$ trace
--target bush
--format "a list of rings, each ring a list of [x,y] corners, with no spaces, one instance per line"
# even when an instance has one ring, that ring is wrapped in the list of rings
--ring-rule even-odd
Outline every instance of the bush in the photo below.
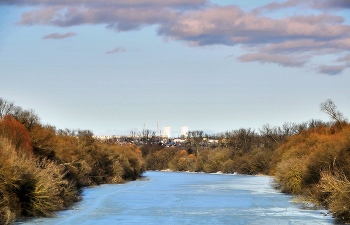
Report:
[[[8,115],[6,115],[2,118],[0,118],[0,136],[5,137],[9,140],[16,149],[21,149],[26,151],[32,153],[32,148],[31,139],[28,132],[24,126],[15,119]]]
[[[46,216],[51,214],[51,212],[64,209],[66,205],[76,200],[77,196],[73,185],[63,178],[65,175],[64,168],[54,163],[47,160],[40,160],[20,149],[15,149],[8,139],[0,138],[0,178],[2,182],[0,186],[1,199],[0,200],[1,207],[0,220],[6,224],[14,220],[15,217],[22,216]]]
[[[173,159],[175,155],[178,150],[175,148],[164,148],[158,151],[147,155],[146,159],[146,166],[147,170],[161,170],[168,169],[169,167],[169,162]]]
[[[339,171],[335,172],[325,171],[321,173],[321,180],[319,185],[318,185],[322,192],[326,194],[327,198],[326,198],[325,202],[328,207],[328,209],[332,212],[334,217],[341,218],[343,221],[350,222],[350,182],[347,178],[346,175]]]
[[[221,169],[222,172],[225,173],[233,173],[235,172],[234,167],[234,161],[231,159],[229,159],[223,163]]]
[[[301,194],[302,188],[302,178],[305,171],[304,163],[305,159],[291,158],[290,159],[282,161],[282,162],[278,164],[277,171],[275,175],[275,178],[277,182],[280,186],[281,187],[281,191],[285,193],[297,194]]]
[[[189,155],[187,151],[185,150],[181,150],[177,152],[173,158],[169,163],[169,168],[174,171],[194,171],[195,169],[195,167],[196,157],[192,154]]]

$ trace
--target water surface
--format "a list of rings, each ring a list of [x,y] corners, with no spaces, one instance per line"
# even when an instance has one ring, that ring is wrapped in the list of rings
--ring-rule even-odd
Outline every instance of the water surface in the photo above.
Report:
[[[125,184],[103,185],[85,189],[83,193],[84,197],[83,201],[74,205],[71,210],[60,212],[53,218],[35,218],[16,224],[41,224],[58,225],[81,224],[87,225],[104,224],[209,224],[239,224],[298,225],[302,224],[313,225],[334,224],[333,218],[323,215],[328,212],[324,210],[303,210],[300,205],[294,204],[291,196],[279,193],[271,187],[271,178],[264,176],[252,176],[194,173],[166,172],[145,172],[145,180],[129,182]]]

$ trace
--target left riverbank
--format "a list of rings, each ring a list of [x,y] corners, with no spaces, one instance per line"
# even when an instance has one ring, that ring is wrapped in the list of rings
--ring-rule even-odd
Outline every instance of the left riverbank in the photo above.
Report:
[[[79,201],[82,188],[101,184],[122,183],[129,180],[134,180],[141,176],[144,170],[144,163],[140,149],[133,144],[122,146],[112,144],[96,142],[91,131],[85,130],[61,130],[49,125],[42,124],[37,114],[32,110],[26,110],[0,98],[0,224],[8,224],[13,222],[19,217],[35,217],[50,216],[52,212],[65,209],[75,202]]]

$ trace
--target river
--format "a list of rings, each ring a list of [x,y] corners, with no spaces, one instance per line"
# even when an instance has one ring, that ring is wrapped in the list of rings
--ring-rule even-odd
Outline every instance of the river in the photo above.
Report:
[[[252,176],[196,173],[164,172],[147,171],[144,175],[144,179],[121,184],[103,185],[85,189],[83,193],[83,201],[77,203],[69,210],[58,212],[54,218],[35,218],[15,223],[26,225],[36,224],[49,225],[60,225],[81,224],[85,225],[108,224],[188,224],[248,224],[289,225],[336,224],[330,216],[323,215],[328,212],[324,210],[303,210],[300,205],[293,203],[291,196],[279,193],[271,187],[271,178],[266,176]]]

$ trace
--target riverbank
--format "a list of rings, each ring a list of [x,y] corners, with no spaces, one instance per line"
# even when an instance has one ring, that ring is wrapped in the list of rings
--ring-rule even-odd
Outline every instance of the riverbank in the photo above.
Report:
[[[197,155],[190,154],[193,150],[191,144],[187,149],[173,148],[153,149],[149,146],[147,152],[144,156],[147,170],[160,170],[169,169],[173,171],[184,171],[214,173],[218,172],[229,173],[237,172],[241,174],[254,175],[261,174],[275,176],[276,186],[281,192],[290,194],[304,198],[316,205],[327,208],[334,217],[346,223],[350,221],[350,171],[349,167],[350,163],[350,124],[342,122],[329,125],[321,124],[303,129],[297,134],[279,138],[280,142],[269,145],[261,141],[270,137],[264,136],[257,137],[253,132],[248,135],[246,131],[232,132],[231,140],[232,146],[227,144],[228,138],[225,138],[227,147],[217,146],[210,148],[205,146],[198,148]],[[242,140],[251,140],[245,142]]]
[[[334,220],[329,216],[323,216],[328,212],[324,210],[303,210],[298,205],[291,202],[291,196],[280,193],[271,187],[271,179],[266,176],[254,176],[232,175],[197,173],[162,172],[146,171],[143,176],[148,180],[138,181],[133,181],[122,184],[103,185],[84,189],[84,200],[74,205],[72,210],[60,212],[53,218],[35,218],[15,224],[29,225],[36,224],[54,225],[67,224],[111,224],[115,223],[126,224],[211,224],[258,224],[262,225],[285,224],[325,225],[334,224]]]
[[[92,132],[85,130],[58,130],[53,126],[41,124],[38,116],[31,110],[24,110],[0,99],[0,108],[8,114],[0,115],[0,224],[8,224],[21,217],[42,217],[51,216],[53,212],[66,209],[80,199],[80,192],[82,188],[101,184],[120,183],[139,178],[144,170],[144,162],[140,149],[134,145],[121,146],[113,144],[96,142],[92,136]]]
[[[146,170],[160,170],[169,168],[174,171],[185,171],[213,173],[221,172],[251,175],[262,174],[273,175],[276,179],[276,185],[282,192],[306,197],[315,203],[327,208],[334,217],[346,222],[350,222],[350,167],[350,124],[338,117],[339,113],[329,101],[320,105],[332,106],[335,122],[325,122],[313,120],[300,124],[285,124],[281,127],[262,126],[258,133],[249,128],[236,130],[219,134],[215,137],[217,141],[209,145],[202,131],[189,132],[186,143],[178,147],[167,148],[156,142],[152,144],[145,136],[145,143],[140,148],[131,143],[121,146],[112,140],[107,142],[101,142],[94,139],[91,132],[87,130],[58,130],[53,126],[41,124],[38,116],[31,110],[24,110],[0,99],[1,106],[7,113],[0,116],[0,222],[6,224],[20,217],[31,217],[50,216],[52,212],[64,209],[79,199],[80,188],[103,184],[120,183],[138,178]]]

